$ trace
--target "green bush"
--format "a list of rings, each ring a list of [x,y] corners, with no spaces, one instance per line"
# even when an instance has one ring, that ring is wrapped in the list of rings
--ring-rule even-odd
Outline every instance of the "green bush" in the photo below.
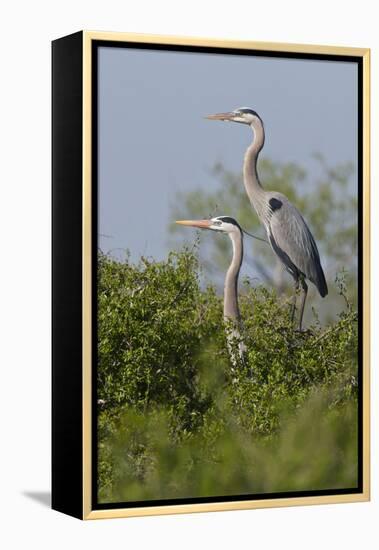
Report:
[[[179,253],[171,253],[166,261],[157,262],[143,258],[137,266],[127,258],[122,262],[100,253],[98,274],[98,391],[99,403],[98,426],[98,494],[100,502],[107,502],[306,490],[352,487],[357,484],[357,315],[348,301],[337,322],[325,328],[314,318],[314,325],[305,333],[295,332],[290,322],[289,304],[264,287],[253,288],[247,280],[240,290],[243,322],[241,337],[247,348],[246,356],[233,365],[230,361],[222,315],[222,299],[211,286],[203,289],[199,282],[199,267],[196,251],[186,249]],[[345,298],[344,278],[336,280],[336,289]]]
[[[195,385],[198,371],[196,356],[200,354],[205,342],[210,340],[218,333],[221,310],[220,300],[211,288],[202,293],[199,287],[197,273],[197,258],[188,251],[181,254],[170,254],[167,262],[154,262],[143,258],[137,267],[128,262],[122,263],[100,254],[99,260],[98,309],[98,398],[104,400],[110,410],[124,404],[134,407],[138,411],[146,411],[150,406],[163,405],[172,407],[175,414],[192,426],[194,410],[202,412],[207,405],[205,398]]]

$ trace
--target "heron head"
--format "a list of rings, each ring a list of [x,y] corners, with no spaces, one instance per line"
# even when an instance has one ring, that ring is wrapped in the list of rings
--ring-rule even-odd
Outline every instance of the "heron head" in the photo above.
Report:
[[[262,120],[256,111],[246,107],[241,107],[229,112],[213,114],[204,117],[210,120],[219,120],[224,121],[235,122],[249,125],[250,127],[254,122],[259,121],[262,125]]]
[[[196,220],[182,220],[176,221],[177,224],[189,226],[203,229],[207,229],[221,232],[230,234],[243,231],[237,221],[233,218],[228,216],[219,216],[210,219]]]

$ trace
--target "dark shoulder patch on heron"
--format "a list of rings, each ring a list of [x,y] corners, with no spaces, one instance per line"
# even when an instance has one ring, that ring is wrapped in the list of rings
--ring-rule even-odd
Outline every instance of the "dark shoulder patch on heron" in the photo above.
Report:
[[[280,209],[281,208],[283,204],[280,200],[275,198],[271,198],[269,201],[270,206],[273,212]]]

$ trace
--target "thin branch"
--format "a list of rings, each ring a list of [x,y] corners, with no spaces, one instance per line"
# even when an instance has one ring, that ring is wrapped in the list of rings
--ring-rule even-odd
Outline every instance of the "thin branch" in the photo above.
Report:
[[[354,321],[358,320],[358,316],[357,312],[353,312],[350,314],[342,320],[337,324],[331,327],[327,330],[321,335],[312,342],[312,346],[317,344],[318,343],[330,334],[339,330],[349,321]]]

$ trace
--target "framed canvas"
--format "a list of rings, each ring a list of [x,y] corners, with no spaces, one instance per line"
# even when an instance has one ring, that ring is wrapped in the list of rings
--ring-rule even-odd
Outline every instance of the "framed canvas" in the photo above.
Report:
[[[369,50],[360,48],[244,42],[84,31],[53,41],[53,297],[52,506],[56,510],[84,519],[365,501],[369,496]]]

